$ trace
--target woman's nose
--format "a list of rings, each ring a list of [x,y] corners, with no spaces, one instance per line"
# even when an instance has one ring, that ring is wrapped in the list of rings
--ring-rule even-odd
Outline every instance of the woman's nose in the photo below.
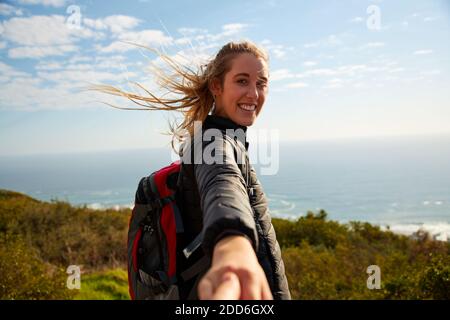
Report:
[[[248,87],[247,96],[249,98],[251,98],[257,100],[259,96],[258,90],[256,85],[251,85]]]

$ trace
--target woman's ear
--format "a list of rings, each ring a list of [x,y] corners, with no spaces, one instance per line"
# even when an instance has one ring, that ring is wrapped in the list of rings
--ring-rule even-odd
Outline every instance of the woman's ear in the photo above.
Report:
[[[209,85],[209,89],[213,96],[215,97],[220,95],[222,91],[220,80],[216,78],[215,78],[211,80]]]

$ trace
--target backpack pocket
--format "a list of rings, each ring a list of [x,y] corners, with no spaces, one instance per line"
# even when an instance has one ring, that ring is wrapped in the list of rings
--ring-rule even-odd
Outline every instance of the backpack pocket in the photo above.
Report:
[[[150,275],[142,270],[139,270],[139,275],[137,283],[137,293],[140,298],[147,300],[179,300],[179,292],[177,286],[168,284],[166,278],[164,280],[165,274],[161,272],[155,272],[154,276]],[[158,276],[161,275],[163,279]]]

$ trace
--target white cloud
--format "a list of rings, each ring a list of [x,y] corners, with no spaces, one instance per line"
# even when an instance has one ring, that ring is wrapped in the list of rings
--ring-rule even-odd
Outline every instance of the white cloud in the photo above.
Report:
[[[325,38],[318,41],[305,44],[304,43],[304,48],[328,47],[333,47],[340,46],[344,44],[343,38],[349,35],[345,34],[343,34],[337,35],[331,34],[333,35],[330,35]]]
[[[285,79],[294,77],[298,79],[310,79],[321,82],[325,81],[325,85],[324,88],[337,88],[342,87],[345,82],[363,79],[368,74],[375,73],[386,74],[386,72],[391,73],[403,71],[403,68],[397,68],[392,65],[370,66],[362,64],[357,64],[355,65],[345,65],[332,68],[321,68],[309,69],[301,73],[294,74],[285,69],[278,70],[277,80]],[[291,88],[300,87],[306,82],[300,82],[287,85],[286,88]]]
[[[181,37],[183,38],[179,38],[175,40],[175,44],[178,45],[186,45],[191,44],[191,39],[188,37]]]
[[[284,58],[287,52],[288,51],[292,49],[291,47],[285,47],[284,45],[274,44],[270,40],[266,39],[261,42],[261,43],[269,52],[269,53],[274,55],[277,58]]]
[[[0,106],[4,108],[20,110],[57,109],[64,109],[74,107],[78,107],[78,108],[86,106],[87,99],[81,99],[80,95],[71,91],[70,89],[63,85],[55,86],[50,86],[42,87],[40,79],[21,79],[19,78],[1,86],[0,89]]]
[[[170,45],[185,46],[192,50],[194,55],[203,55],[207,52],[211,53],[212,50],[216,51],[216,50],[220,49],[223,44],[228,41],[236,41],[239,34],[249,26],[248,24],[240,23],[233,23],[231,24],[226,24],[221,27],[221,32],[217,33],[210,33],[207,29],[183,27],[176,30],[177,32],[182,35],[182,37],[173,39],[170,36],[170,41],[166,41],[161,45]],[[277,56],[284,56],[284,48],[281,46],[273,46],[273,54]],[[117,48],[122,49],[122,45],[118,43],[113,45],[117,47]],[[124,36],[119,37],[123,38]]]
[[[191,68],[195,68],[205,64],[210,60],[210,55],[205,53],[204,47],[200,48],[192,48],[178,51],[177,53],[169,56],[170,59],[182,65],[187,66]],[[167,66],[167,64],[164,60],[159,57],[150,62],[149,70],[151,70],[155,67],[163,68]]]
[[[270,48],[270,51],[274,54],[276,58],[283,58],[286,54],[286,53],[282,48],[282,46],[279,47],[281,48]]]
[[[132,72],[115,73],[106,71],[88,70],[90,68],[84,68],[76,70],[66,69],[56,72],[38,72],[38,77],[45,80],[50,81],[57,83],[65,83],[69,85],[73,88],[86,85],[89,83],[97,83],[112,82],[116,83],[125,81],[129,78],[137,76]]]
[[[98,19],[94,19],[84,18],[83,23],[87,26],[96,30],[108,30],[117,35],[123,32],[133,29],[141,23],[141,20],[131,16],[119,15],[111,15],[113,16],[108,16],[104,18]]]
[[[118,55],[110,56],[99,56],[101,55],[95,57],[75,56],[63,62],[54,60],[40,61],[35,65],[35,69],[39,71],[72,70],[78,71],[81,70],[98,70],[102,69],[107,70],[118,70],[125,71],[127,68],[138,64],[139,62],[132,63],[126,61],[126,57]]]
[[[239,23],[235,23],[231,24],[226,24],[222,26],[222,32],[215,34],[208,33],[195,36],[194,39],[198,41],[202,40],[206,40],[210,43],[217,41],[220,41],[227,38],[232,38],[243,31],[244,29],[248,27],[248,25],[247,24]]]
[[[0,3],[0,15],[5,15],[5,16],[14,14],[15,15],[20,16],[23,14],[22,10],[11,5],[4,3]]]
[[[311,67],[317,65],[317,62],[311,61],[306,61],[302,64],[306,67]]]
[[[68,0],[19,0],[20,5],[21,4],[30,5],[42,5],[47,6],[60,7],[64,6],[67,1]]]
[[[1,41],[0,44],[0,50],[6,48],[6,42]]]
[[[37,46],[33,47],[29,46],[17,47],[9,49],[8,54],[9,57],[14,59],[23,58],[27,58],[38,59],[49,56],[61,56],[69,52],[77,51],[77,47],[73,45],[61,45],[59,46]]]
[[[2,25],[4,29],[2,36],[7,40],[20,45],[29,46],[46,46],[70,44],[80,38],[84,38],[95,37],[96,35],[93,31],[86,28],[77,29],[69,27],[67,24],[64,16],[53,15],[51,16],[47,16],[15,17],[3,22]]]
[[[405,70],[404,68],[392,68],[394,69],[389,69],[388,72],[390,73],[394,73],[401,72]]]
[[[337,74],[337,71],[329,68],[316,68],[318,69],[313,69],[297,75],[297,78],[303,78],[309,76],[333,76]]]
[[[183,36],[180,38],[175,39],[174,44],[179,45],[188,45],[192,47],[195,45],[193,44],[198,45],[202,47],[207,46],[209,45],[205,43],[201,43],[205,40],[207,40],[208,36],[211,36],[206,29],[194,28],[189,28],[183,27],[176,30]]]
[[[110,44],[110,45],[102,47],[101,45],[96,46],[96,50],[100,53],[107,53],[120,52],[124,52],[132,49],[136,49],[136,47],[130,44],[118,41],[115,41]]]
[[[223,33],[221,33],[225,36],[230,36],[236,34],[240,32],[248,26],[247,24],[238,23],[235,23],[231,24],[227,24],[222,26]]]
[[[279,69],[272,72],[270,72],[270,81],[279,81],[285,79],[293,78],[296,76],[287,69]]]
[[[208,33],[208,31],[207,29],[195,28],[181,27],[183,28],[178,28],[177,31],[184,36],[191,36],[199,34],[204,34]]]
[[[130,66],[134,63],[129,62],[125,62],[126,58],[127,57],[119,55],[116,55],[112,56],[97,56],[95,60],[95,66],[94,64],[95,69],[120,69],[122,70],[128,66]],[[136,62],[135,64],[139,63],[140,62]]]
[[[83,62],[87,62],[92,61],[92,57],[84,56],[79,56],[75,55],[77,56],[72,56],[68,61],[68,63],[74,63]]]
[[[110,69],[107,63],[116,63],[116,68],[125,57],[119,56],[90,58],[82,56],[74,56],[63,63],[54,60],[40,61],[35,68],[37,76],[19,70],[0,61],[0,107],[5,108],[24,110],[81,108],[85,107],[100,106],[93,101],[101,101],[120,104],[116,98],[90,91],[79,91],[92,83],[112,83],[116,84],[125,83],[136,78],[137,74],[124,69],[117,72]],[[100,69],[107,66],[108,69]]]
[[[296,78],[319,77],[349,77],[358,76],[360,77],[367,73],[380,72],[396,72],[402,70],[392,71],[392,70],[400,68],[394,68],[391,66],[370,66],[363,64],[359,64],[357,65],[345,65],[333,68],[322,68],[310,69],[302,73],[296,74]]]
[[[301,88],[308,87],[308,84],[303,82],[294,82],[296,83],[291,83],[286,85],[287,88]]]
[[[424,55],[433,53],[433,50],[427,49],[423,49],[425,50],[418,50],[414,52],[414,55]]]
[[[78,50],[74,43],[81,39],[88,38],[100,38],[102,34],[94,31],[83,26],[79,29],[74,28],[66,23],[66,17],[57,15],[45,16],[15,17],[5,21],[0,25],[3,30],[2,38],[16,47],[10,47],[8,54],[10,58],[32,58],[37,59],[48,56],[58,56]]]
[[[397,81],[395,75],[406,70],[398,66],[397,62],[384,59],[377,59],[368,64],[352,64],[326,68],[309,68],[300,73],[295,73],[287,69],[279,69],[274,72],[274,81],[293,78],[300,79],[300,82],[296,82],[283,86],[282,89],[289,89],[303,87],[314,87],[327,89],[331,88],[352,87],[359,88],[377,85],[382,81]],[[439,74],[434,72],[429,75]]]
[[[370,42],[363,46],[363,48],[373,48],[384,47],[385,45],[385,43],[381,42]]]
[[[421,74],[423,75],[430,76],[438,75],[442,73],[440,70],[431,70],[427,71],[423,71]]]
[[[173,43],[173,39],[165,35],[162,31],[158,30],[141,30],[143,31],[129,32],[124,32],[119,35],[119,40],[113,42],[109,45],[105,47],[99,47],[100,53],[123,52],[138,48],[135,44],[139,45],[148,46],[161,46],[170,45]]]
[[[21,110],[64,109],[82,108],[100,105],[94,101],[100,101],[109,102],[119,106],[121,101],[115,97],[90,91],[79,90],[87,87],[91,83],[102,83],[111,82],[115,84],[126,82],[130,78],[136,75],[131,72],[105,72],[85,69],[83,70],[70,70],[66,69],[49,72],[37,72],[38,77],[31,77],[29,74],[18,71],[13,68],[0,62],[0,71],[6,71],[10,77],[4,81],[1,75],[0,80],[4,82],[0,87],[0,108],[5,108]]]
[[[36,70],[44,71],[49,70],[53,70],[62,69],[63,66],[59,63],[54,61],[40,61],[35,67]]]

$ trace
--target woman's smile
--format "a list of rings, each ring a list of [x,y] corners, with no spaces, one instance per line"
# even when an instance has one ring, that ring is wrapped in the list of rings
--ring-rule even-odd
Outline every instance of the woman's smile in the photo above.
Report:
[[[254,104],[238,104],[238,107],[242,110],[249,112],[253,112],[256,111],[256,105]]]

